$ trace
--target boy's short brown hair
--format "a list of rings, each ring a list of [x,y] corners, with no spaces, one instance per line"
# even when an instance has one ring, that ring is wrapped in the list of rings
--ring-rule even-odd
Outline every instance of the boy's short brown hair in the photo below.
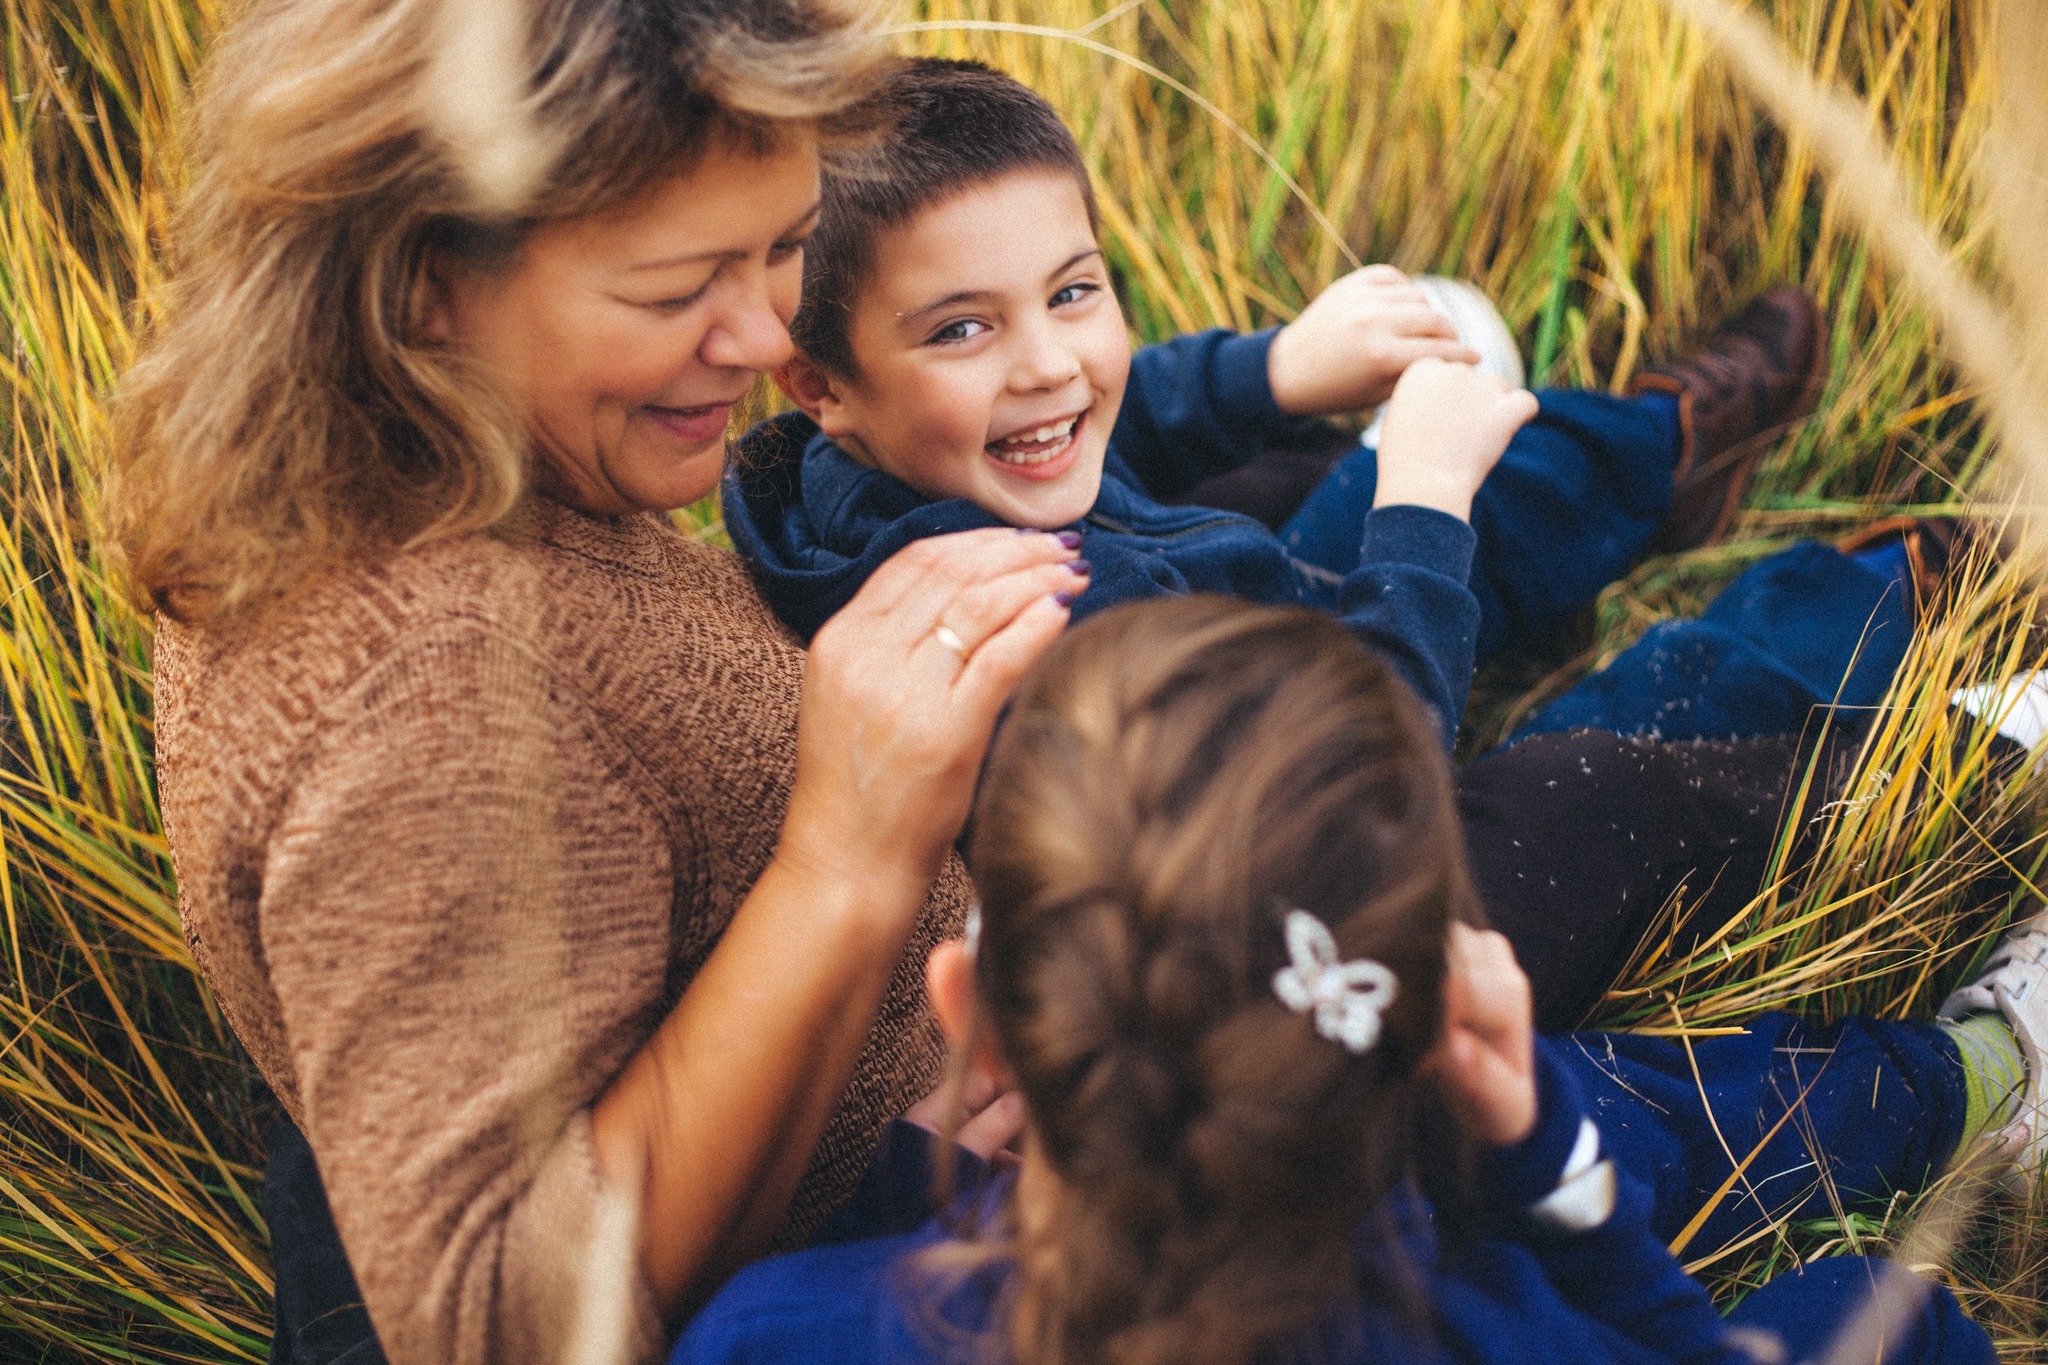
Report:
[[[819,225],[807,243],[801,307],[791,325],[792,338],[816,366],[847,379],[859,373],[848,336],[853,309],[876,266],[876,244],[881,235],[955,194],[1016,171],[1046,169],[1071,173],[1080,187],[1092,229],[1098,217],[1089,176],[1073,135],[1045,99],[1010,77],[976,62],[918,58],[901,63],[873,98],[889,130],[844,168],[826,172]]]

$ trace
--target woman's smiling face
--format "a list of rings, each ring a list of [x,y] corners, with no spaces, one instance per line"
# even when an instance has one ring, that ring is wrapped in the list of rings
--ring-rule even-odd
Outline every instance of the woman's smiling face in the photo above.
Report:
[[[1011,172],[928,207],[877,241],[875,267],[854,308],[847,337],[859,374],[830,379],[831,394],[816,409],[821,428],[856,457],[903,480],[928,497],[966,497],[1009,524],[1052,530],[1080,519],[1096,501],[1108,439],[1128,377],[1131,348],[1079,187],[1064,169]]]
[[[805,141],[762,156],[716,147],[687,172],[662,181],[627,203],[588,217],[541,224],[525,237],[509,266],[474,269],[444,258],[436,263],[436,302],[429,310],[428,331],[488,367],[526,418],[541,458],[541,486],[586,511],[606,515],[681,507],[710,494],[721,475],[730,413],[759,374],[784,363],[793,354],[786,328],[800,297],[803,241],[815,221],[819,193],[816,148]]]

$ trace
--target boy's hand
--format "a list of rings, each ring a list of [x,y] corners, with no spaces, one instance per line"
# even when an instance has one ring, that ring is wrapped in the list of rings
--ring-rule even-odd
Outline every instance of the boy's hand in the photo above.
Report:
[[[1428,1065],[1441,1080],[1446,1098],[1472,1135],[1495,1146],[1509,1146],[1527,1137],[1537,1121],[1537,1105],[1530,987],[1505,936],[1453,922],[1447,946],[1447,970],[1444,986],[1446,1017],[1444,1034]]]
[[[1473,364],[1480,359],[1476,351],[1460,342],[1450,321],[1432,307],[1422,291],[1396,268],[1384,264],[1368,266],[1336,280],[1311,302],[1295,320],[1276,335],[1268,354],[1268,375],[1275,402],[1283,412],[1300,416],[1341,413],[1375,407],[1386,401],[1405,370],[1418,359],[1429,358]]]
[[[1388,409],[1378,452],[1378,476],[1373,506],[1420,505],[1469,520],[1472,498],[1499,459],[1513,434],[1537,414],[1537,399],[1525,389],[1512,389],[1499,377],[1482,373],[1469,365],[1424,358],[1411,366],[1398,382]]]

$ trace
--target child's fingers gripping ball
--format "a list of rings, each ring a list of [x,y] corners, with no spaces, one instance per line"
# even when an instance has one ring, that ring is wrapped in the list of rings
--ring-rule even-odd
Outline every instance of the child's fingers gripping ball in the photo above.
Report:
[[[1462,518],[1469,515],[1471,498],[1504,452],[1514,434],[1538,413],[1537,399],[1525,389],[1510,387],[1505,380],[1463,364],[1424,358],[1403,373],[1389,405],[1379,451],[1376,507],[1405,503],[1438,508]]]
[[[1392,265],[1372,265],[1339,278],[1314,299],[1296,320],[1278,333],[1268,354],[1268,377],[1276,403],[1283,411],[1299,415],[1344,413],[1375,407],[1385,402],[1407,367],[1424,358],[1475,364],[1479,354],[1459,338],[1452,322],[1432,305],[1426,293]]]

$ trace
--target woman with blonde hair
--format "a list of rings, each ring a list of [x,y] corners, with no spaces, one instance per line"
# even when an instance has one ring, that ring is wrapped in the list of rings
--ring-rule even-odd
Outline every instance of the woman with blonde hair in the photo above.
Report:
[[[234,1029],[306,1138],[375,1334],[395,1363],[552,1361],[608,1330],[639,1360],[660,1352],[670,1323],[735,1267],[770,1246],[794,1244],[850,1187],[884,1123],[933,1087],[942,1049],[921,1002],[917,964],[963,921],[968,885],[951,850],[998,706],[1060,629],[1085,570],[1059,536],[998,531],[925,541],[893,562],[801,653],[730,556],[677,535],[663,515],[713,491],[729,413],[759,374],[783,362],[823,155],[852,135],[843,118],[887,58],[856,0],[535,0],[514,10],[501,121],[478,130],[450,94],[490,111],[488,92],[460,87],[459,7],[422,0],[257,0],[220,39],[199,95],[186,190],[161,317],[121,392],[113,523],[138,588],[158,613],[158,766],[189,942]],[[335,1359],[333,1307],[296,1299],[291,1199],[276,1198],[283,1359]]]

